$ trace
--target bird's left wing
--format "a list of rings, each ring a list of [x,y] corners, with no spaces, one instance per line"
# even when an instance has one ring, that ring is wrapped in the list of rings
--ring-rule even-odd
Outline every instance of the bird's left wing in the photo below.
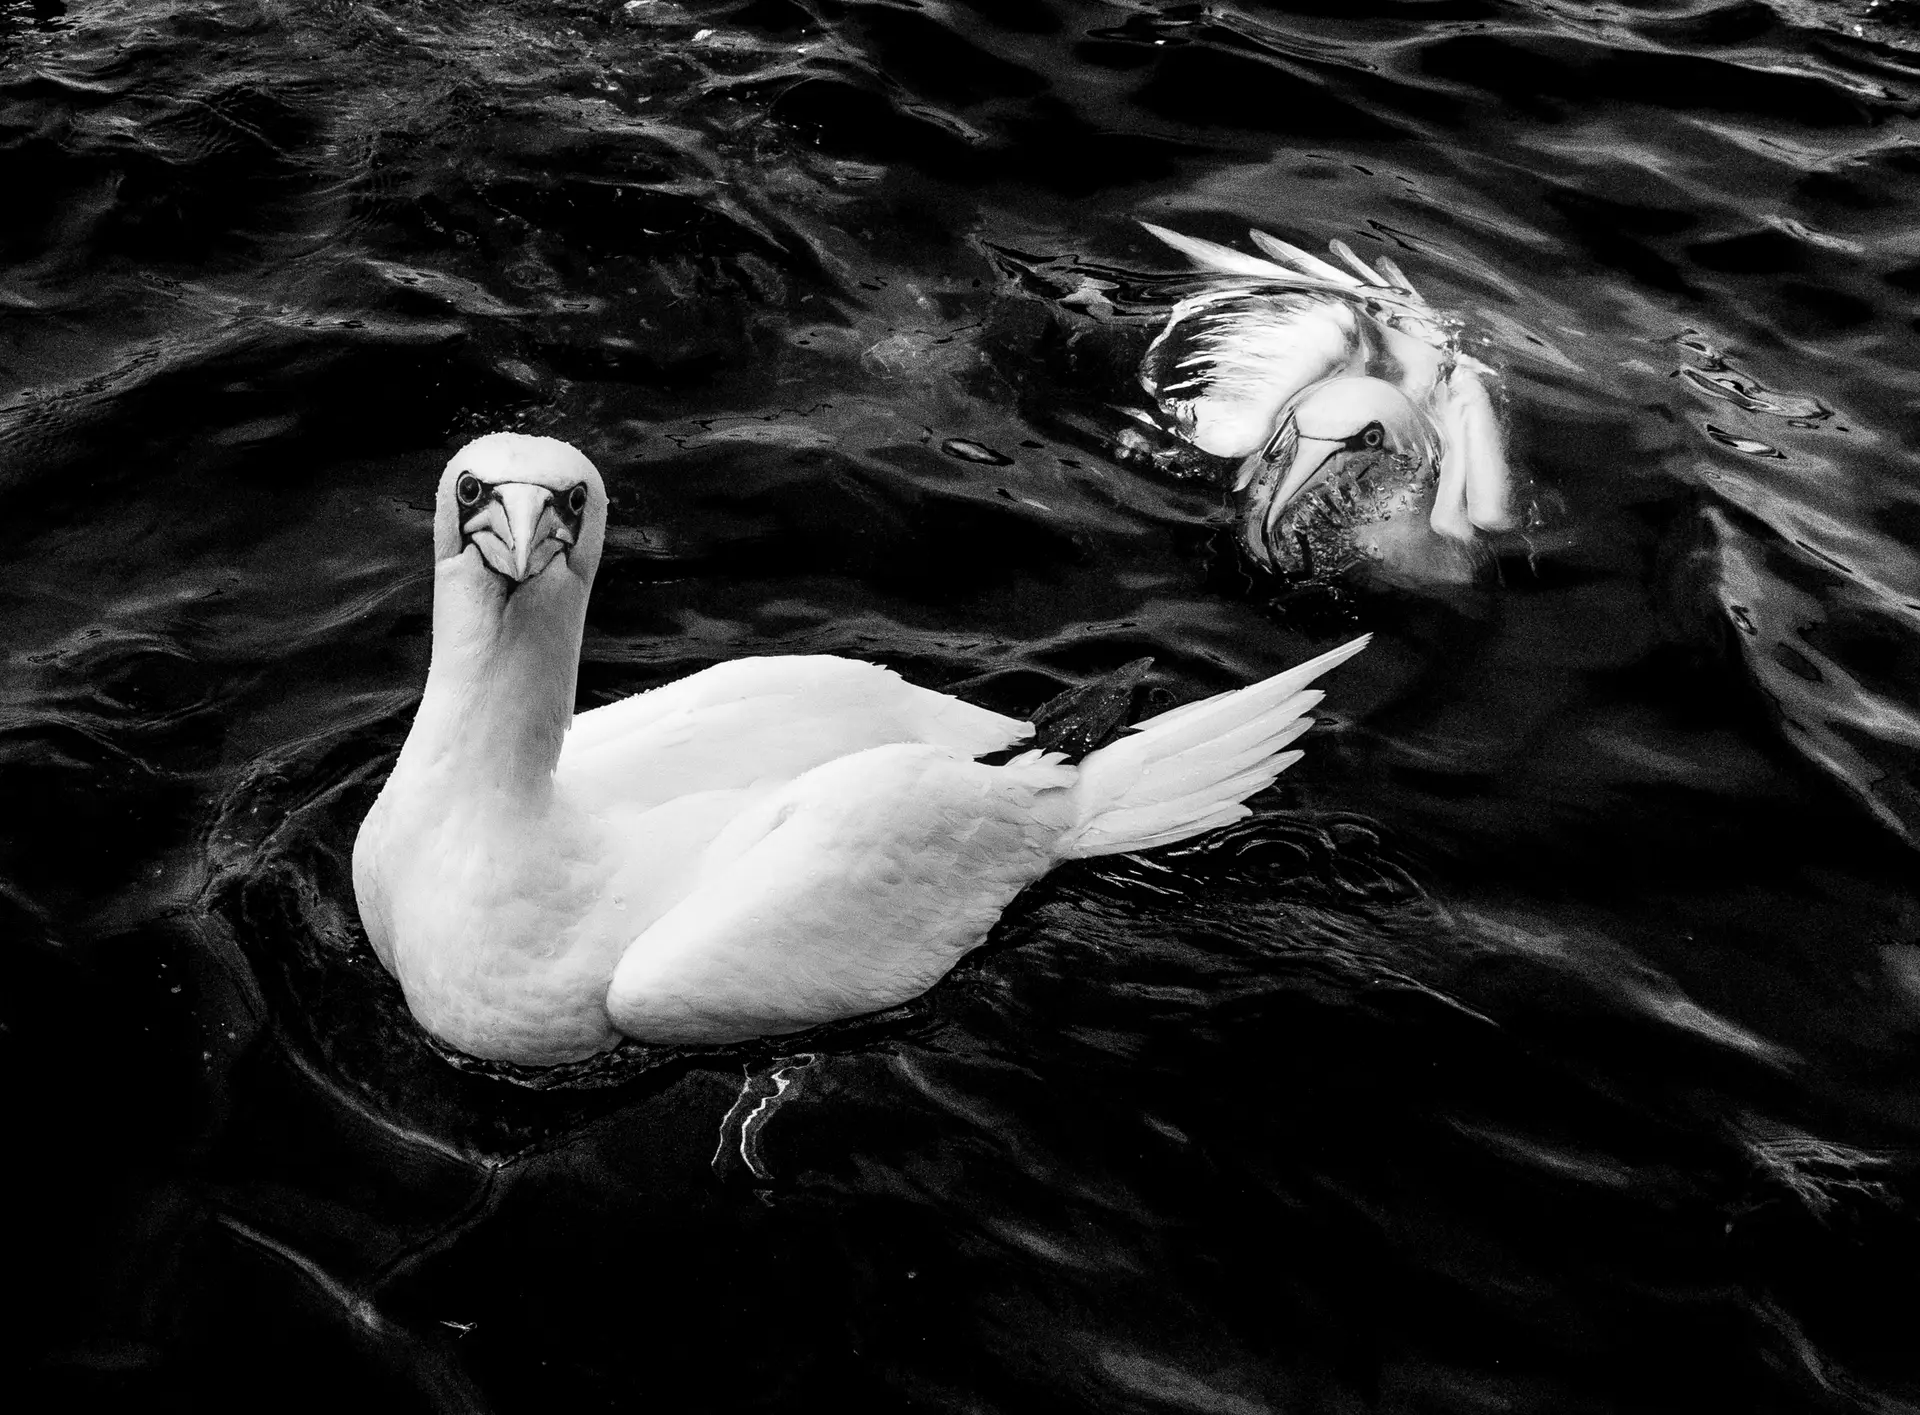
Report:
[[[607,1011],[622,1033],[650,1043],[716,1043],[788,1032],[897,1005],[925,991],[986,936],[1016,893],[1054,864],[1056,844],[1077,816],[1068,791],[1078,770],[1034,754],[1002,767],[988,767],[940,748],[898,744],[842,758],[806,774],[744,814],[710,848],[693,888],[629,946],[613,974]]]

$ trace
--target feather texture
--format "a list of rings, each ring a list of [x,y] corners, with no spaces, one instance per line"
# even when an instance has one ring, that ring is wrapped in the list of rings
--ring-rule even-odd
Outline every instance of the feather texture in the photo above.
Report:
[[[1431,530],[1460,542],[1513,525],[1512,476],[1491,391],[1495,373],[1457,350],[1453,321],[1426,304],[1391,257],[1380,256],[1371,267],[1341,240],[1329,242],[1330,262],[1263,231],[1249,232],[1260,257],[1144,222],[1143,227],[1213,279],[1177,304],[1141,362],[1140,382],[1179,434],[1206,453],[1241,460],[1234,482],[1246,519],[1243,540],[1260,564],[1294,563],[1293,541],[1349,544],[1343,564],[1359,555],[1360,527],[1338,528],[1338,513],[1326,512],[1307,532],[1288,506],[1306,487],[1277,463],[1274,448],[1298,448],[1292,417],[1332,380],[1366,377],[1389,384],[1417,409],[1437,435],[1433,452],[1395,466],[1408,494],[1430,482],[1435,490],[1426,514]],[[1409,543],[1371,527],[1365,537],[1372,556]],[[1404,497],[1381,495],[1377,486],[1367,505],[1399,507]],[[1286,502],[1274,494],[1283,485],[1291,488]]]
[[[1258,684],[1153,718],[1134,733],[1087,757],[1074,790],[1080,819],[1061,849],[1064,855],[1083,856],[1136,850],[1171,842],[1248,814],[1243,799],[1263,788],[1299,756],[1285,750],[1306,728],[1305,714],[1321,697],[1307,687],[1317,677],[1360,652],[1371,639],[1366,635]]]
[[[630,1036],[652,1042],[711,1043],[790,1031],[899,1004],[928,988],[985,938],[1012,897],[1064,858],[1166,844],[1246,814],[1242,800],[1285,769],[1318,695],[1307,682],[1360,649],[1363,639],[1251,688],[1175,711],[1071,764],[1055,753],[1030,751],[1001,766],[974,760],[1029,738],[1031,725],[910,684],[876,666],[827,656],[740,659],[574,718],[563,739],[592,573],[604,535],[606,499],[596,471],[572,449],[545,439],[496,434],[458,453],[442,479],[432,666],[415,724],[354,845],[354,888],[367,933],[422,1024],[449,1045],[486,1058],[536,1065],[575,1060]],[[511,544],[477,550],[448,504],[456,486],[512,476],[523,525],[546,524],[536,491],[588,490],[576,541],[533,557]]]
[[[1142,361],[1140,381],[1190,442],[1213,455],[1244,458],[1268,440],[1282,411],[1302,389],[1328,378],[1364,370],[1368,348],[1356,311],[1345,301],[1289,290],[1231,288],[1196,295],[1180,302]]]

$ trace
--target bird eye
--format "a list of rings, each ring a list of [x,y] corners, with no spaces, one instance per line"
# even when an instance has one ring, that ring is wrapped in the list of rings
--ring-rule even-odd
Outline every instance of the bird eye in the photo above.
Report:
[[[566,503],[569,514],[574,517],[580,516],[586,507],[588,496],[587,488],[583,483],[571,489],[568,494]]]
[[[480,480],[470,473],[460,475],[456,483],[456,497],[462,506],[470,507],[478,503],[481,498],[483,489]]]
[[[1382,428],[1376,423],[1363,430],[1362,441],[1367,448],[1376,448],[1382,445],[1384,438]]]

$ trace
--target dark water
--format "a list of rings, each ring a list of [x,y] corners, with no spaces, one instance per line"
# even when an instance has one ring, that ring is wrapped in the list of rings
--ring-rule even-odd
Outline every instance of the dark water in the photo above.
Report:
[[[60,1409],[1256,1411],[1888,1411],[1920,1409],[1920,373],[1920,10],[1910,3],[1232,3],[276,4],[32,3],[0,5],[2,628],[0,695],[0,1035],[9,1161],[7,1384]],[[904,1014],[792,1044],[654,1065],[609,1088],[536,1091],[454,1069],[424,1045],[358,937],[344,862],[355,826],[402,738],[427,661],[432,477],[466,436],[508,426],[576,440],[609,475],[614,525],[589,624],[581,699],[591,705],[745,652],[841,651],[1012,710],[1148,653],[1162,702],[1240,684],[1364,626],[1376,645],[1339,674],[1309,754],[1244,826],[1201,847],[1062,871],[1019,901],[992,945]],[[1533,477],[1544,526],[1483,585],[1436,594],[1282,586],[1245,575],[1219,489],[1114,455],[1147,325],[1056,304],[1080,273],[1167,270],[1140,217],[1231,242],[1249,225],[1394,256],[1506,374],[1513,454]]]

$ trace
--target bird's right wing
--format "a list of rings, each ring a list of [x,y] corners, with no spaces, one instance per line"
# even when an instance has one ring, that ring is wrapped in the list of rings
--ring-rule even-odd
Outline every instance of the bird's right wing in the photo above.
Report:
[[[884,744],[910,742],[946,747],[971,758],[1013,745],[1031,736],[1031,725],[910,683],[879,665],[828,655],[792,655],[731,660],[655,689],[575,716],[555,773],[583,803],[638,808],[686,793],[783,782],[832,759]]]

